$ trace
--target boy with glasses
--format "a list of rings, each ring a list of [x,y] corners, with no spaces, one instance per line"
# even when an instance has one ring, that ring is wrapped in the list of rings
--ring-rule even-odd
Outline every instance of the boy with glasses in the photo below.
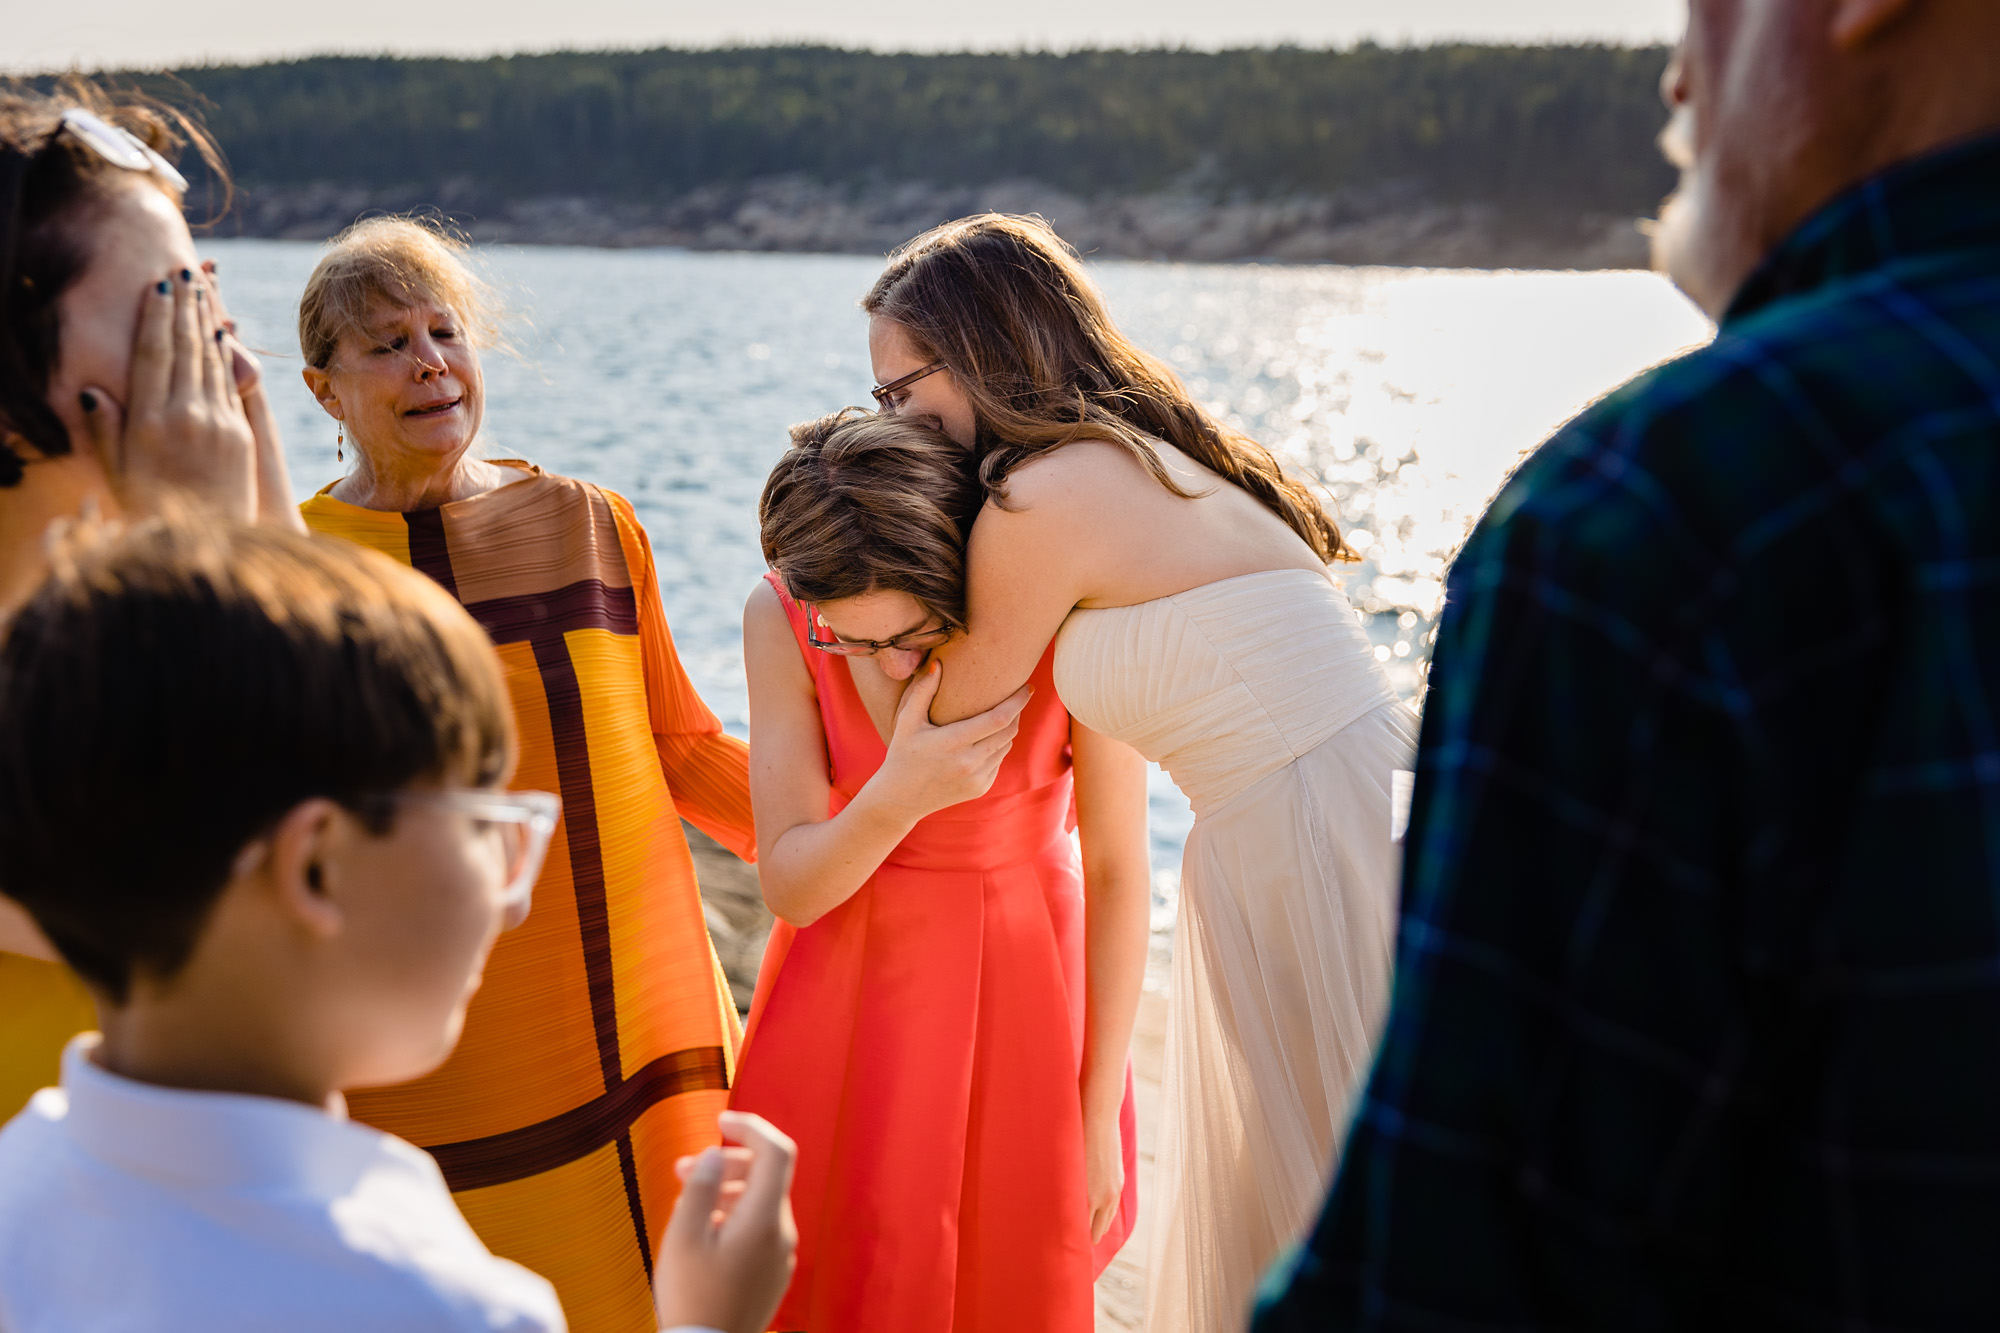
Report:
[[[128,1327],[561,1330],[565,1321],[548,1282],[489,1253],[460,1217],[433,1159],[406,1142],[346,1120],[341,1090],[416,1077],[451,1051],[493,940],[521,919],[560,804],[549,794],[503,791],[516,751],[505,687],[485,632],[429,579],[362,549],[261,529],[163,519],[114,537],[70,543],[0,651],[0,880],[93,991],[104,1029],[70,1044],[60,1089],[45,1089],[0,1135],[0,1325],[12,1333]],[[660,1255],[661,1313],[668,1323],[760,1330],[790,1271],[789,1144],[759,1123],[724,1124],[752,1149],[715,1150],[683,1165],[688,1184]]]

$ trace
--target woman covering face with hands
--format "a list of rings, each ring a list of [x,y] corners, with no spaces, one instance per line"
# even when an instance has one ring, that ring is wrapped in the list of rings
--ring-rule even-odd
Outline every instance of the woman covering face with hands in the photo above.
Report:
[[[798,1143],[799,1270],[775,1326],[838,1333],[878,1330],[1091,1330],[1094,1279],[1129,1234],[1134,1216],[1134,1131],[1126,1057],[1145,959],[1149,895],[1143,762],[1130,750],[1074,723],[1056,698],[1045,659],[1025,686],[987,711],[943,727],[927,719],[941,676],[931,654],[964,628],[963,544],[982,496],[959,445],[922,422],[849,413],[798,426],[761,499],[762,542],[773,571],[745,606],[745,651],[753,725],[751,776],[764,896],[779,919],[764,957],[732,1105],[781,1123]]]
[[[141,513],[176,500],[209,507],[225,516],[298,526],[279,444],[256,362],[234,338],[211,268],[200,262],[181,210],[188,184],[167,157],[188,143],[220,175],[215,148],[193,123],[145,99],[113,97],[73,80],[53,97],[18,88],[0,93],[0,622],[44,575],[44,535],[51,524],[94,514]],[[34,1089],[54,1080],[62,1043],[95,1021],[89,1000],[18,910],[0,898],[0,1117],[11,1115]]]

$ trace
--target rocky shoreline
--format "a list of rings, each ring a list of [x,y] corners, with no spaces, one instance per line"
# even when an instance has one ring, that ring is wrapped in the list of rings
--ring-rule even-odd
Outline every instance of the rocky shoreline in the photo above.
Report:
[[[1269,199],[1217,198],[1190,191],[1084,198],[1032,181],[1008,181],[981,188],[904,183],[834,184],[789,175],[700,188],[654,203],[566,196],[502,200],[465,181],[386,187],[325,183],[277,188],[245,183],[218,233],[320,241],[367,212],[427,211],[442,214],[480,242],[618,247],[665,246],[697,250],[880,254],[939,221],[987,210],[1041,214],[1081,251],[1099,257],[1198,262],[1250,261],[1486,268],[1629,268],[1647,265],[1647,245],[1634,219],[1596,213],[1524,219],[1487,204],[1438,202],[1414,182],[1393,182],[1331,194]]]

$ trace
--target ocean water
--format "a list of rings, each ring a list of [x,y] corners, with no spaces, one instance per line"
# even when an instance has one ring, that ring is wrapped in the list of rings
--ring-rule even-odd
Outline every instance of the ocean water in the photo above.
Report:
[[[1200,400],[1323,486],[1362,563],[1346,567],[1346,584],[1399,691],[1418,697],[1446,562],[1521,455],[1594,398],[1647,367],[1708,340],[1713,329],[1666,281],[1647,273],[1488,272],[1260,265],[1170,265],[1120,261],[1093,266],[1116,319],[1140,345],[1170,361]],[[739,632],[743,598],[762,573],[754,509],[767,469],[785,447],[787,424],[845,405],[870,403],[865,321],[857,303],[880,267],[871,257],[493,247],[476,257],[506,304],[510,352],[486,354],[485,452],[593,480],[628,495],[653,540],[668,619],[691,677],[731,731],[748,732]],[[339,477],[332,425],[299,379],[295,302],[319,250],[312,243],[233,240],[207,243],[245,338],[262,352],[301,498]],[[1176,789],[1155,771],[1151,807],[1158,925],[1170,921],[1188,809]]]

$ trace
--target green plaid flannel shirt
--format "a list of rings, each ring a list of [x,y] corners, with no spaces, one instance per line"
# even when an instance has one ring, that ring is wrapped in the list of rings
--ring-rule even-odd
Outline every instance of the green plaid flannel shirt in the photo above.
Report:
[[[2000,1329],[2000,137],[1908,162],[1853,189],[1811,218],[1753,275],[1708,347],[1638,377],[1552,437],[1505,487],[1454,565],[1436,647],[1408,840],[1392,1014],[1324,1215],[1308,1244],[1270,1275],[1256,1333],[1297,1330]]]

